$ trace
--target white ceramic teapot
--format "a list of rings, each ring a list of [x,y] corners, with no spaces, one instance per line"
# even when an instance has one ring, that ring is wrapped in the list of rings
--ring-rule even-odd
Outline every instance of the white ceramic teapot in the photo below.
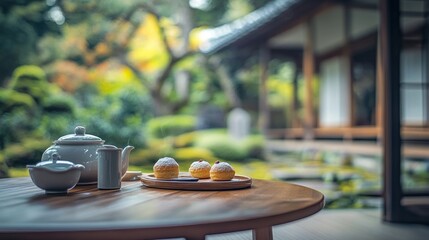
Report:
[[[54,153],[59,154],[62,158],[67,160],[76,164],[82,164],[85,168],[81,174],[78,185],[93,184],[97,183],[98,157],[97,149],[108,147],[116,148],[115,146],[109,145],[104,145],[104,140],[96,136],[88,134],[85,134],[85,128],[81,126],[77,126],[75,129],[75,133],[64,136],[55,141],[53,145],[46,149],[41,158],[42,161],[49,161]],[[128,146],[123,149],[121,157],[122,161],[122,175],[126,173],[129,163],[129,155],[134,146]]]

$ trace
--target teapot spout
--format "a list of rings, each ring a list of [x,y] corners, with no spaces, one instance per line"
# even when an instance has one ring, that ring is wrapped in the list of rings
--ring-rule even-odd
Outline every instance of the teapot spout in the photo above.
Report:
[[[133,151],[134,147],[132,146],[126,146],[122,151],[121,157],[122,165],[122,177],[125,174],[128,168],[129,164],[129,156],[132,149]]]

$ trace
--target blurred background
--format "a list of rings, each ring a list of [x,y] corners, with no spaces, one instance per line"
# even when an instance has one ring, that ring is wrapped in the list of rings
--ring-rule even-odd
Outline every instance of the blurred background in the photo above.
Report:
[[[325,1],[289,0],[179,0],[175,1],[113,0],[100,1],[90,0],[63,1],[59,0],[1,0],[0,8],[0,177],[29,176],[25,165],[39,162],[43,151],[61,136],[72,133],[77,125],[86,126],[86,132],[117,146],[133,145],[130,169],[151,172],[153,164],[161,157],[172,156],[178,161],[183,172],[193,161],[204,159],[212,163],[217,160],[230,162],[239,174],[256,178],[295,182],[316,188],[326,194],[326,208],[379,208],[381,203],[382,176],[381,133],[383,125],[382,77],[379,60],[380,41],[379,0]],[[403,148],[401,180],[406,190],[417,194],[429,190],[428,55],[428,3],[424,1],[401,1],[401,109]]]

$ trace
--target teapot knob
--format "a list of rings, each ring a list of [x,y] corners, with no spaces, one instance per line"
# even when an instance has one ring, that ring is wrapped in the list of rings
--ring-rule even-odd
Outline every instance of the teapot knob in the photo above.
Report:
[[[81,126],[77,126],[75,129],[75,135],[85,135],[85,127]]]
[[[53,153],[52,155],[52,159],[53,163],[56,163],[59,159],[60,161],[60,155],[57,153]]]

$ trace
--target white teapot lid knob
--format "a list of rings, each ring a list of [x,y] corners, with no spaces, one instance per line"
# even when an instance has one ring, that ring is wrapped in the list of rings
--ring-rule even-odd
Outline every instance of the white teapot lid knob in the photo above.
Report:
[[[77,126],[75,129],[75,134],[78,135],[85,135],[85,131],[86,131],[85,127],[81,126]]]

